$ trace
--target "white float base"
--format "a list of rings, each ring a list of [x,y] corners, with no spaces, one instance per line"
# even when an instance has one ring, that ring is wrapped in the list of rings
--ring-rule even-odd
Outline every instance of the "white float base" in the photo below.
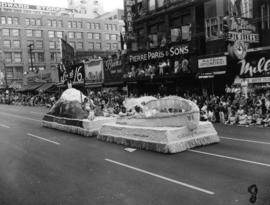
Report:
[[[98,135],[99,131],[103,124],[115,122],[116,120],[115,118],[103,117],[96,117],[94,120],[90,121],[86,119],[81,120],[79,119],[71,119],[59,117],[49,115],[45,115],[50,117],[51,121],[46,120],[42,119],[42,126],[59,130],[84,136],[89,137],[95,137]],[[75,125],[66,124],[64,123],[70,121],[71,120],[74,124]],[[80,126],[77,125],[79,124]]]
[[[194,147],[206,145],[219,142],[220,140],[214,127],[211,122],[200,122],[198,127],[195,131],[191,131],[186,127],[142,127],[136,126],[122,125],[114,123],[107,123],[102,126],[97,139],[102,141],[125,145],[131,147],[159,152],[166,153],[175,153],[187,150]]]

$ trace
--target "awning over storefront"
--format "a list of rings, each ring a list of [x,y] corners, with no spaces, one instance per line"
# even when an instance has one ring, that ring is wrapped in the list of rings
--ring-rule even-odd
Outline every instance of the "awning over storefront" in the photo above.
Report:
[[[55,83],[46,83],[41,86],[37,88],[37,91],[40,92],[45,92],[54,86],[55,86]]]
[[[27,85],[23,87],[18,91],[20,92],[30,92],[35,90],[43,85],[44,84],[35,84],[33,85]]]

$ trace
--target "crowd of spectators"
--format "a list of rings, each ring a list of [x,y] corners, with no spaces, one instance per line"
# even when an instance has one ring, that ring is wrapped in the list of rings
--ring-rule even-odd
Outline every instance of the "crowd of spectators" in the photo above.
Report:
[[[56,102],[57,98],[55,94],[49,94],[45,93],[39,94],[26,94],[20,93],[13,92],[9,93],[0,93],[0,103],[3,104],[15,105],[30,106],[45,106],[49,108]]]

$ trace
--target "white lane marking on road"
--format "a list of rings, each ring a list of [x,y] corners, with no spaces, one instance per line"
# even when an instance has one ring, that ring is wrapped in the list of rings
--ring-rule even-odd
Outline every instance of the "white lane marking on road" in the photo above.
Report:
[[[121,166],[124,167],[140,172],[152,176],[165,180],[185,187],[199,191],[210,195],[214,195],[215,193],[211,191],[201,188],[185,183],[169,178],[156,174],[152,172],[151,172],[138,168],[122,163],[109,159],[104,159],[107,161]]]
[[[2,124],[0,124],[0,127],[7,128],[11,128],[9,126]]]
[[[242,162],[253,164],[267,167],[270,167],[270,164],[263,163],[249,160],[239,158],[226,156],[225,155],[221,155],[212,153],[205,152],[194,150],[189,150],[189,152],[192,152],[206,155],[213,156],[221,158],[229,159]]]
[[[35,138],[45,141],[58,145],[60,145],[60,143],[55,141],[49,140],[45,138],[40,137],[36,135],[30,134],[32,133],[27,133],[27,135],[32,137]]]
[[[5,115],[17,118],[29,120],[39,122],[43,122],[40,120],[32,118],[24,117],[17,115],[9,114],[5,113],[1,113],[1,115]]]
[[[219,138],[230,140],[238,141],[245,142],[254,143],[261,144],[270,145],[270,142],[259,141],[253,140],[248,140],[237,138],[222,137]]]

